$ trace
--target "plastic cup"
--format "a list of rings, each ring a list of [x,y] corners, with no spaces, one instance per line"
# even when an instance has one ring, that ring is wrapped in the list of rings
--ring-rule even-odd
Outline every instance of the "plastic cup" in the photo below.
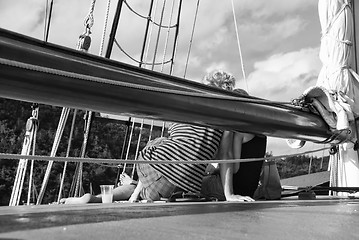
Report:
[[[111,185],[100,185],[102,198],[102,203],[112,203],[113,199],[113,187],[115,186]]]

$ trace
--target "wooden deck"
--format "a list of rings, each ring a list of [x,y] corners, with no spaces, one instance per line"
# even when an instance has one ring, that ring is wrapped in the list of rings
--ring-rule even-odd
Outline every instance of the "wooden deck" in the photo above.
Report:
[[[134,204],[126,203],[75,205],[51,205],[8,207],[0,207],[0,239],[274,239],[359,239],[359,200],[323,197],[319,197],[315,200],[299,200],[295,197],[291,198],[277,201],[260,201],[249,203],[208,202],[158,203],[138,203]]]

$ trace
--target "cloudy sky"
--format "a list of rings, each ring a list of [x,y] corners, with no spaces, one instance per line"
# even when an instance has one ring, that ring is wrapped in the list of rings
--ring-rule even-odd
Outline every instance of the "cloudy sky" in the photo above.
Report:
[[[277,101],[288,101],[299,96],[309,87],[315,85],[321,65],[318,55],[321,37],[317,1],[309,0],[233,0],[236,19],[235,26],[231,0],[200,0],[197,16],[195,18],[197,0],[184,0],[181,12],[179,34],[173,75],[199,81],[206,72],[220,68],[231,72],[237,79],[237,86],[245,89],[254,96]],[[49,42],[76,49],[78,36],[84,32],[84,20],[89,12],[92,0],[54,0],[49,36]],[[0,27],[44,40],[44,21],[46,0],[13,0],[9,1],[0,1]],[[122,48],[134,59],[140,58],[146,20],[131,12],[127,6],[123,5],[116,39]],[[104,30],[108,0],[96,0],[94,12],[94,24],[92,28],[92,41],[90,53],[101,54],[100,46],[104,36],[104,48],[105,50],[117,1],[111,1],[106,34],[103,34]],[[174,28],[166,29],[159,33],[156,27],[152,27],[151,39],[148,43],[149,49],[145,56],[147,62],[159,62],[168,60],[172,51]],[[173,25],[176,21],[178,2],[166,1],[165,7],[162,0],[158,0],[158,4],[154,4],[153,11],[157,13],[154,17],[155,22],[161,22],[161,13],[163,10],[162,25]],[[307,143],[305,148],[296,151],[288,147],[284,139],[275,139],[271,138],[267,149],[275,155],[300,152],[313,148],[318,148],[323,146]],[[143,17],[148,14],[150,1],[138,0],[127,0],[130,7]],[[118,47],[114,46],[111,58],[138,66],[138,63],[125,56]],[[245,78],[243,72],[236,34],[236,24],[242,53]],[[160,36],[156,54],[154,53],[156,36]],[[166,72],[167,68],[158,66],[154,70]],[[192,38],[193,25],[195,29]]]

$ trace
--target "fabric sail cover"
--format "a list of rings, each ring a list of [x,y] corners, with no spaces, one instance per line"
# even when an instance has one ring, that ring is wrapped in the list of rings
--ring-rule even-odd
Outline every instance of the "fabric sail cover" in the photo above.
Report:
[[[349,105],[352,117],[348,118],[349,128],[356,134],[356,129],[354,121],[359,115],[359,76],[354,72],[355,66],[354,27],[353,9],[350,0],[319,0],[318,7],[320,22],[322,30],[322,36],[319,56],[323,64],[322,68],[317,81],[317,86],[323,87],[335,95],[337,99]],[[354,150],[354,145],[349,143],[344,143],[339,145],[339,152],[330,156],[330,185],[334,187],[359,187],[359,168],[357,151]],[[341,196],[346,196],[348,193],[336,193]]]

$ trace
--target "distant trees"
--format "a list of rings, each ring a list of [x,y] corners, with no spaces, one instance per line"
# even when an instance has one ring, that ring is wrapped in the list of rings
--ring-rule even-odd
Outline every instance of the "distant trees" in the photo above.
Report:
[[[284,160],[280,160],[276,161],[276,163],[281,179],[286,178],[312,173],[324,171],[328,170],[329,156],[328,156],[321,158],[315,156],[297,155],[299,156],[294,156],[288,157]]]
[[[128,152],[128,145],[123,146],[125,139],[127,127],[125,122],[110,120],[106,120],[95,117],[92,122],[90,134],[86,150],[86,157],[97,158],[120,159],[129,153],[128,159],[134,159],[134,153],[137,147],[138,136],[141,134],[140,149],[144,147],[148,139],[150,130],[145,128],[140,132],[139,125],[135,125]],[[0,153],[20,154],[21,150],[25,131],[26,120],[31,116],[31,103],[28,103],[0,98]],[[36,155],[40,155],[49,156],[51,151],[62,108],[44,105],[40,105],[39,110],[39,129],[37,133],[36,148]],[[99,193],[99,184],[105,184],[114,183],[119,169],[116,165],[110,164],[95,164],[83,163],[83,186],[86,193],[92,189],[95,193]],[[0,159],[0,206],[8,205],[16,173],[18,162],[17,160],[12,160]],[[289,177],[308,173],[308,169],[310,160],[310,156],[298,156],[289,158],[284,161],[278,161],[277,164],[281,178]],[[54,162],[48,184],[46,193],[43,199],[43,203],[50,203],[57,200],[64,163],[60,162]],[[76,122],[73,135],[70,156],[79,157],[83,140],[85,111],[78,111],[76,117]],[[35,191],[39,192],[48,163],[44,161],[35,161],[34,176]],[[72,112],[71,112],[62,137],[56,156],[65,156],[71,126]],[[76,166],[76,163],[68,163],[68,171],[66,171],[63,196],[68,196],[71,186]],[[321,171],[327,169],[328,160],[324,160],[321,167],[322,160],[315,157],[312,158],[311,172]],[[23,194],[21,200],[25,201],[27,197],[28,181],[27,177],[25,181]],[[160,135],[160,130],[156,129],[151,134],[155,137]]]
[[[18,154],[21,152],[25,130],[26,121],[31,115],[31,104],[22,102],[4,99],[0,99],[0,152],[5,153]],[[91,130],[86,150],[86,157],[97,158],[121,158],[122,143],[123,143],[126,130],[126,126],[122,123],[115,121],[99,121],[95,118],[92,122]],[[36,148],[36,155],[40,155],[49,156],[51,151],[62,108],[42,105],[39,106],[39,129],[37,133]],[[102,164],[91,164],[83,163],[83,185],[86,191],[90,191],[90,181],[96,192],[99,192],[98,184],[105,183],[114,183],[117,174],[118,168],[112,165],[109,167]],[[17,160],[12,160],[0,159],[0,205],[8,205],[16,173],[18,162]],[[60,179],[63,169],[64,163],[58,162],[54,162],[48,184],[47,190],[42,203],[47,203],[55,201],[59,191]],[[78,111],[72,141],[70,156],[79,157],[83,141],[84,125],[84,111]],[[39,192],[41,186],[48,162],[35,161],[34,185]],[[72,116],[70,116],[65,128],[56,156],[65,156],[67,148]],[[64,188],[64,197],[68,194],[76,166],[76,163],[69,163]],[[134,137],[131,144],[130,149],[134,150],[138,140]],[[25,194],[28,188],[27,183],[28,179],[25,179],[24,188]],[[21,196],[25,202],[26,196]]]

